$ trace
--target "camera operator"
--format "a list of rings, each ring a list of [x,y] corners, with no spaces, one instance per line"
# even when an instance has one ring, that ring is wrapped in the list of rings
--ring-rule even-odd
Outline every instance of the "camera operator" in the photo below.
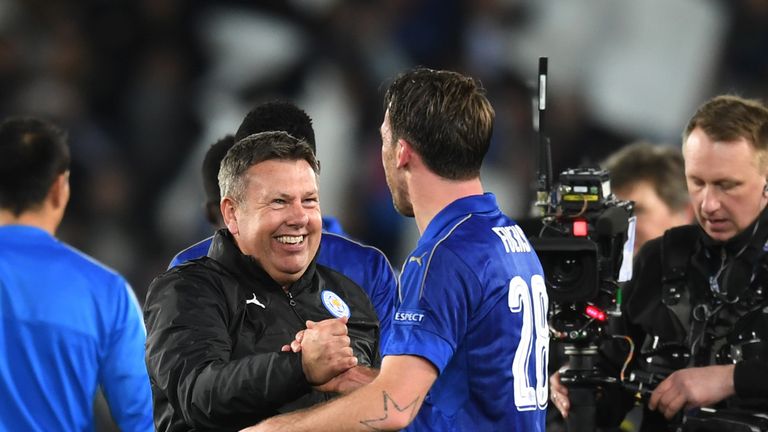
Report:
[[[689,367],[675,371],[661,382],[652,393],[645,412],[641,430],[654,431],[663,430],[670,420],[683,409],[715,405],[723,401],[748,403],[749,399],[768,396],[768,358],[765,354],[768,337],[764,330],[768,321],[764,286],[768,280],[766,269],[768,261],[768,213],[765,209],[768,199],[768,109],[759,102],[732,96],[718,96],[700,106],[683,133],[683,153],[687,186],[698,224],[670,229],[662,237],[648,242],[635,260],[633,279],[625,286],[624,318],[630,328],[641,330],[643,338],[634,334],[635,343],[644,350],[678,344],[690,353]],[[565,416],[569,408],[567,390],[560,384],[557,374],[551,378],[551,400]],[[754,326],[745,330],[751,335],[749,350],[728,349],[735,332],[747,320]],[[766,410],[764,401],[759,409]]]

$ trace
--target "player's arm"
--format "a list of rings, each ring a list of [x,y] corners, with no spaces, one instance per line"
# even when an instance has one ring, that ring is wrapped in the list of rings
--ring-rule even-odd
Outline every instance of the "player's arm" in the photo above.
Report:
[[[309,409],[271,418],[253,427],[243,430],[249,432],[281,431],[286,432],[311,431],[376,431],[399,430],[409,425],[418,412],[428,391],[438,376],[437,368],[430,362],[422,357],[404,355],[385,357],[378,377],[371,383],[349,394],[322,405]]]
[[[111,302],[113,313],[110,333],[105,342],[103,362],[99,370],[99,381],[113,417],[121,430],[140,431],[152,431],[152,395],[144,359],[146,334],[142,317],[138,302],[131,288],[123,279],[119,278],[116,283],[118,287],[115,291]]]

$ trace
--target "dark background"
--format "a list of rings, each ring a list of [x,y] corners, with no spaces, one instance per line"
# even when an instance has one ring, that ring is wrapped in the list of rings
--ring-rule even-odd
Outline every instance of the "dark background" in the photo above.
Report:
[[[697,105],[716,93],[731,92],[754,98],[768,98],[768,1],[645,0],[519,1],[398,0],[394,1],[333,0],[253,1],[109,0],[6,0],[0,3],[0,115],[35,114],[54,120],[69,131],[73,154],[71,203],[59,236],[125,274],[142,302],[148,284],[179,249],[211,233],[203,217],[199,167],[206,147],[222,135],[234,132],[247,110],[257,102],[279,97],[294,100],[314,118],[321,163],[321,198],[324,212],[338,217],[350,235],[383,249],[396,268],[416,237],[414,224],[393,212],[380,165],[379,127],[382,117],[382,94],[388,81],[402,70],[417,65],[458,70],[481,79],[498,114],[493,143],[482,177],[487,188],[495,192],[506,211],[517,218],[528,216],[536,164],[530,100],[538,56],[550,56],[549,124],[555,170],[601,160],[609,152],[637,138],[679,146],[679,133]]]
[[[472,0],[268,0],[264,1],[100,0],[4,0],[0,2],[0,116],[32,114],[53,120],[68,130],[73,154],[71,202],[59,237],[125,274],[142,303],[148,284],[178,250],[210,234],[202,212],[201,161],[207,147],[226,133],[233,133],[248,110],[257,102],[280,97],[295,101],[314,118],[321,163],[321,200],[324,213],[338,217],[349,234],[384,250],[396,268],[417,237],[414,224],[394,213],[381,168],[378,129],[382,119],[382,94],[388,81],[400,71],[418,65],[462,71],[483,81],[497,114],[493,143],[482,174],[486,188],[496,193],[503,208],[515,218],[528,217],[537,162],[531,125],[531,97],[538,56],[550,57],[549,129],[555,171],[596,162],[624,144],[640,139],[679,146],[679,134],[695,107],[714,94],[728,92],[765,100],[768,96],[768,2],[761,0]]]

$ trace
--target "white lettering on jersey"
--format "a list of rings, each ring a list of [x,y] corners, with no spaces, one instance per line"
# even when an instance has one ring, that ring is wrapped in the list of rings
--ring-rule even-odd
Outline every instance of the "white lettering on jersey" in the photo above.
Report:
[[[507,253],[516,252],[531,252],[531,246],[520,227],[516,225],[512,226],[500,227],[493,227],[492,229],[501,240]]]
[[[549,344],[549,333],[547,321],[548,307],[548,299],[543,275],[532,275],[530,287],[521,276],[516,276],[509,282],[508,303],[511,313],[522,314],[522,326],[520,330],[520,339],[512,364],[512,372],[514,380],[514,401],[518,411],[525,411],[537,409],[545,409],[547,405],[547,376]],[[528,373],[532,362],[536,374],[532,380]]]
[[[396,322],[415,323],[423,321],[424,314],[416,312],[396,312],[394,318]]]

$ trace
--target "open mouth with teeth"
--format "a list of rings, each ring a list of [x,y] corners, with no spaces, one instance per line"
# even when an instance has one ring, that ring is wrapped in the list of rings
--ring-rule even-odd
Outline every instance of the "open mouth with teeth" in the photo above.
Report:
[[[297,236],[293,236],[283,235],[284,236],[280,236],[276,237],[276,239],[279,243],[291,245],[294,245],[302,243],[304,241],[305,237],[304,235]]]

